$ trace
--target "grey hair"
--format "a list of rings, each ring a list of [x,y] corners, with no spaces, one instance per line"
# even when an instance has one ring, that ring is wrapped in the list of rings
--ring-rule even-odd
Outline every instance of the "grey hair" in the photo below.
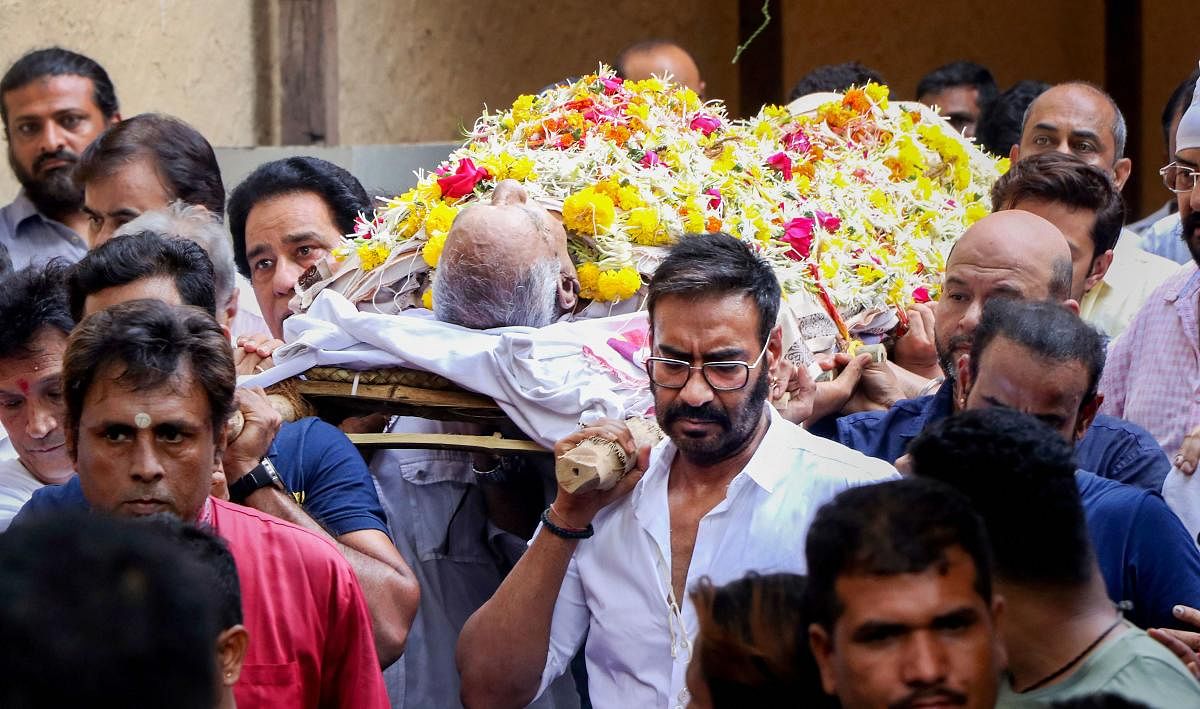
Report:
[[[1113,110],[1115,118],[1110,130],[1114,143],[1114,163],[1123,158],[1127,140],[1127,124],[1122,111],[1114,99],[1105,91],[1091,82],[1083,81],[1070,81],[1058,86],[1080,86],[1088,88],[1103,96]],[[1036,97],[1026,108],[1022,118],[1021,127],[1022,136],[1024,135],[1031,113],[1033,106],[1037,99]]]
[[[1048,285],[1048,297],[1054,300],[1067,300],[1071,295],[1071,290],[1073,274],[1072,261],[1068,258],[1056,259],[1052,265],[1051,279]]]
[[[152,232],[166,238],[181,238],[195,242],[206,251],[214,266],[214,287],[215,301],[218,309],[224,308],[231,300],[236,283],[236,264],[234,258],[230,233],[221,220],[202,206],[175,201],[163,209],[146,212],[122,226],[114,233],[113,237],[144,232]]]
[[[556,315],[556,301],[560,262],[552,257],[541,259],[529,265],[510,265],[502,263],[484,263],[468,258],[442,259],[434,276],[433,291],[434,314],[439,320],[474,329],[486,329],[505,326],[543,327],[552,323]]]

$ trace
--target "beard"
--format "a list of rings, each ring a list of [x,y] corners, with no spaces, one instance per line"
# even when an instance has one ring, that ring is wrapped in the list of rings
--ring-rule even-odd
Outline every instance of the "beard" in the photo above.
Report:
[[[1200,211],[1193,211],[1182,220],[1181,225],[1182,229],[1181,236],[1195,262],[1200,266]]]
[[[712,438],[697,439],[686,436],[672,436],[672,440],[682,455],[693,464],[708,466],[727,459],[744,449],[755,433],[763,412],[763,407],[770,390],[769,373],[764,366],[747,398],[733,409],[728,411],[717,406],[715,398],[701,406],[691,406],[678,399],[665,409],[659,409],[657,416],[660,427],[670,435],[671,425],[682,419],[687,419],[715,424],[721,431]]]
[[[943,343],[935,336],[935,346],[937,350],[939,365],[943,372],[946,382],[953,383],[956,378],[958,357],[956,351],[960,346],[971,346],[972,337],[964,335],[955,335],[950,337],[949,342]]]
[[[42,214],[56,220],[77,211],[82,207],[84,199],[83,188],[75,182],[73,173],[79,158],[77,154],[64,148],[52,153],[43,153],[36,158],[31,171],[27,172],[17,161],[10,146],[8,153],[9,165],[31,201]],[[47,171],[39,176],[39,167],[52,160],[68,161],[68,165]]]

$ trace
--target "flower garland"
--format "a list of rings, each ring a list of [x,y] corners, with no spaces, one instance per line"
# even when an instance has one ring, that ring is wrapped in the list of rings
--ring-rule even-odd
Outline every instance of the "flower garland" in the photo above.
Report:
[[[806,291],[831,304],[837,321],[935,299],[948,248],[967,226],[988,213],[987,194],[1007,165],[979,151],[926,109],[889,104],[887,87],[871,84],[832,96],[811,108],[766,106],[751,120],[730,121],[720,101],[703,102],[692,90],[657,79],[624,82],[603,65],[597,72],[534,96],[522,95],[506,110],[481,115],[466,139],[433,173],[420,174],[415,188],[388,200],[333,254],[339,259],[356,252],[356,267],[367,271],[382,263],[395,245],[418,240],[425,263],[436,268],[452,220],[463,207],[490,194],[500,179],[522,181],[531,198],[561,213],[578,267],[582,297],[608,302],[630,298],[642,287],[643,277],[636,267],[638,253],[669,244],[683,234],[725,231],[752,244],[774,265],[786,292]]]

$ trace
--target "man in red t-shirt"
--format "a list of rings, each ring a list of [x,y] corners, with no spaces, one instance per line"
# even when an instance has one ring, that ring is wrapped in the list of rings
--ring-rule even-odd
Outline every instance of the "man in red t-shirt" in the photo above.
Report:
[[[216,321],[199,309],[137,299],[88,316],[72,333],[63,361],[67,446],[91,508],[124,517],[165,513],[208,524],[227,542],[237,565],[250,644],[234,693],[239,707],[385,707],[389,706],[362,593],[351,567],[328,540],[277,518],[209,496],[212,474],[220,467],[227,419],[234,409],[235,370],[229,345]]]

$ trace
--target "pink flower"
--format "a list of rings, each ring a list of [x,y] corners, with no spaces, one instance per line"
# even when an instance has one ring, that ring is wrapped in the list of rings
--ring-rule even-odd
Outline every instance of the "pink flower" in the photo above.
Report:
[[[692,120],[690,124],[691,129],[701,131],[706,137],[710,135],[715,131],[721,127],[721,122],[718,118],[704,114],[697,114]]]
[[[603,90],[606,95],[612,95],[622,88],[623,78],[619,77],[600,79],[604,89]]]
[[[766,162],[769,166],[782,173],[784,180],[790,182],[793,178],[791,158],[785,152],[779,152],[769,157]]]
[[[437,183],[441,189],[443,197],[452,199],[464,196],[472,192],[478,182],[491,177],[486,168],[476,167],[470,158],[463,158],[459,163],[454,174],[438,179]]]
[[[783,143],[786,149],[802,153],[806,153],[811,148],[811,144],[809,140],[802,130],[798,129],[797,130],[784,136]]]
[[[784,224],[784,233],[782,240],[788,243],[793,248],[784,255],[794,260],[801,260],[807,258],[810,254],[813,238],[814,220],[809,218],[795,218]]]
[[[708,203],[708,207],[711,209],[718,209],[722,203],[722,197],[720,191],[716,188],[709,188],[702,193],[712,196]]]
[[[647,168],[654,167],[660,164],[660,160],[658,154],[652,150],[646,150],[640,164]]]
[[[912,294],[913,300],[917,303],[925,303],[930,302],[931,298],[930,294],[927,288],[922,286],[913,290]]]
[[[836,232],[840,227],[840,218],[829,213],[817,210],[815,214],[816,219],[821,228],[829,232]]]

